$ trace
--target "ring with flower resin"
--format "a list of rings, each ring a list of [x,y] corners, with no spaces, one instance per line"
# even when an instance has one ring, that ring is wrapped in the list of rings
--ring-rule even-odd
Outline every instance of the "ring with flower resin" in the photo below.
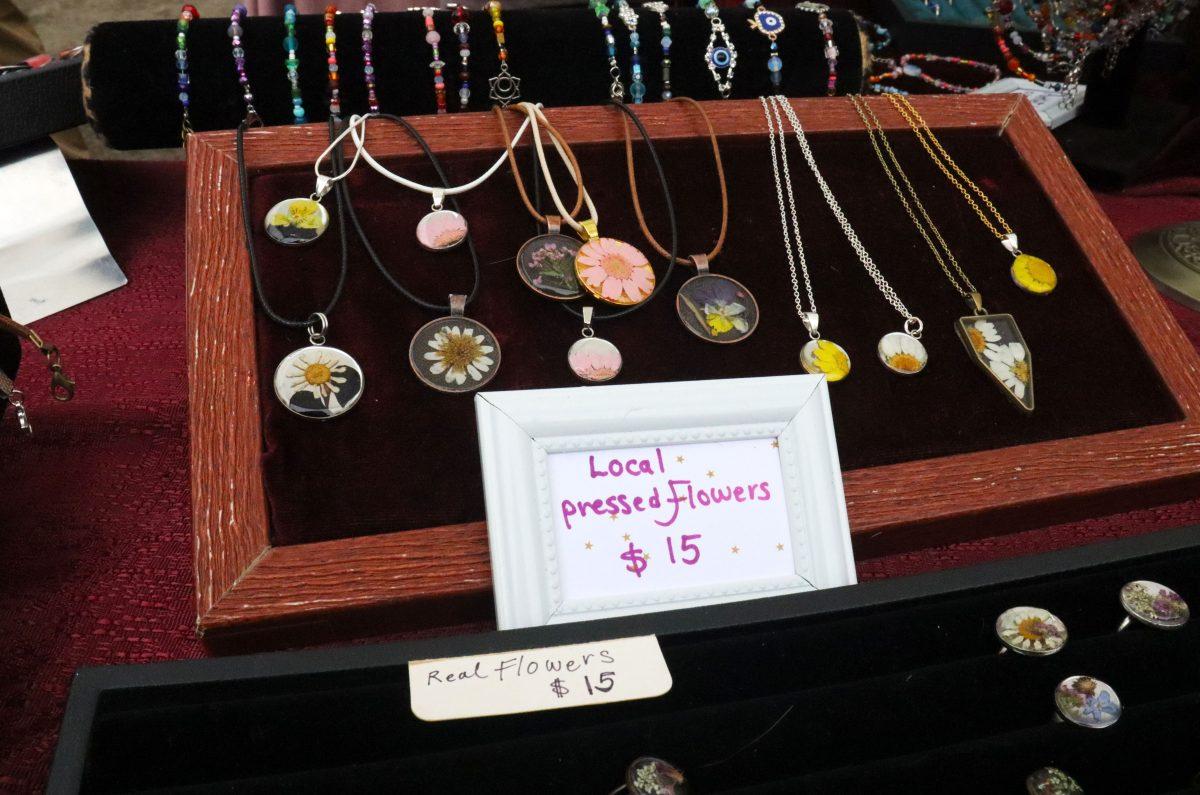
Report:
[[[1127,614],[1118,628],[1118,632],[1125,630],[1134,620],[1143,625],[1157,629],[1172,630],[1182,628],[1190,620],[1190,609],[1186,601],[1173,589],[1155,582],[1146,580],[1137,580],[1126,583],[1120,590],[1120,603]]]
[[[1003,654],[1010,650],[1024,656],[1045,657],[1056,653],[1064,647],[1068,639],[1068,632],[1065,623],[1052,613],[1041,608],[1025,606],[1017,606],[1009,609],[1000,614],[995,623],[995,633],[1003,645],[998,653]]]

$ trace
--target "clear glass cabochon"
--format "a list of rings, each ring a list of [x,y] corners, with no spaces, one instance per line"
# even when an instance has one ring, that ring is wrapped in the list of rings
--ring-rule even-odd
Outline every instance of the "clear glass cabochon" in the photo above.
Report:
[[[364,386],[364,375],[358,362],[345,351],[324,345],[312,345],[294,351],[282,359],[275,372],[273,383],[275,394],[283,405],[297,415],[314,419],[330,419],[348,411],[360,400]]]
[[[882,363],[891,371],[903,375],[914,375],[920,373],[925,367],[928,361],[928,354],[922,343],[912,335],[902,332],[891,332],[882,337],[877,346],[877,353]]]
[[[656,277],[652,267],[643,253],[628,243],[611,238],[596,237],[582,244],[575,260],[576,275],[583,288],[596,298],[607,303],[622,306],[628,306],[640,303],[648,298],[655,287]]]
[[[1068,632],[1065,623],[1055,615],[1041,608],[1026,606],[1018,606],[1005,611],[997,618],[995,629],[997,635],[1006,647],[1020,654],[1031,656],[1047,656],[1062,650],[1068,639]]]
[[[485,385],[495,377],[500,365],[500,346],[493,333],[483,324],[464,316],[446,316],[430,322],[421,327],[411,340],[409,354],[411,366],[419,379],[427,385],[437,390],[452,393],[470,392]]]
[[[576,258],[582,245],[579,240],[562,234],[543,234],[531,239],[524,244],[518,253],[516,263],[519,276],[532,290],[547,298],[565,301],[581,297],[585,293],[576,274]]]
[[[419,243],[425,248],[432,251],[442,251],[451,249],[459,245],[465,240],[468,229],[466,219],[460,214],[454,211],[442,209],[433,211],[424,216],[418,224],[416,230],[416,236]]]
[[[824,339],[817,339],[808,341],[802,348],[800,354],[800,362],[803,369],[809,374],[825,375],[829,382],[837,382],[847,377],[851,369],[850,359],[846,351],[834,342]]]
[[[703,340],[716,343],[736,343],[749,337],[757,327],[759,319],[759,308],[755,299],[748,289],[734,279],[717,274],[707,273],[694,276],[682,285],[676,297],[676,311],[686,329]]]
[[[585,381],[596,383],[609,381],[617,376],[621,369],[623,361],[619,349],[612,343],[604,339],[595,337],[585,337],[576,341],[568,351],[568,364],[577,377]]]
[[[1122,707],[1120,699],[1112,687],[1106,683],[1093,677],[1076,675],[1063,680],[1055,690],[1055,703],[1061,716],[1066,720],[1076,725],[1088,728],[1106,728],[1116,723],[1122,714]]]
[[[1033,371],[1032,356],[1013,317],[1007,313],[960,317],[955,326],[956,332],[968,352],[996,385],[1022,410],[1029,412],[1034,411]]]
[[[329,219],[328,211],[321,203],[309,198],[290,198],[277,203],[269,211],[265,219],[265,231],[272,240],[280,244],[292,246],[312,243],[322,235],[328,227]]]
[[[1143,623],[1157,628],[1174,629],[1184,626],[1190,618],[1190,608],[1184,599],[1172,589],[1153,581],[1140,580],[1130,582],[1123,586],[1120,592],[1120,602],[1129,615]]]

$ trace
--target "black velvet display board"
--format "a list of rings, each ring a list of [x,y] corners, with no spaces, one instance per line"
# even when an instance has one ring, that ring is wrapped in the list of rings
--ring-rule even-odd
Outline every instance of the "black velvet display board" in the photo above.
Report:
[[[1009,280],[1009,257],[907,132],[891,134],[892,143],[948,242],[982,293],[989,311],[1013,314],[1031,349],[1037,410],[1025,417],[967,355],[952,328],[967,306],[946,281],[888,185],[863,132],[812,135],[814,154],[847,216],[904,302],[923,319],[930,364],[918,377],[902,377],[885,370],[875,355],[879,337],[903,323],[870,281],[823,200],[793,138],[788,146],[802,230],[824,336],[846,347],[854,367],[848,379],[830,386],[841,464],[849,470],[1143,426],[1180,419],[1178,408],[1118,310],[1008,141],[989,130],[945,132],[940,138],[965,171],[983,187],[1019,234],[1023,249],[1049,260],[1060,273],[1060,285],[1050,297],[1025,294]],[[281,357],[308,342],[303,331],[281,328],[259,312],[257,334],[264,447],[263,472],[274,544],[289,544],[483,520],[485,516],[472,396],[441,394],[418,382],[408,363],[408,343],[418,328],[439,315],[410,303],[389,287],[352,237],[350,274],[340,303],[332,314],[328,343],[351,353],[364,368],[366,387],[361,401],[346,415],[320,423],[295,417],[274,396],[270,377]],[[595,327],[622,350],[625,364],[616,384],[799,374],[798,350],[808,338],[795,314],[765,133],[722,140],[732,219],[724,251],[712,268],[744,283],[760,302],[761,324],[750,338],[733,346],[708,344],[685,331],[674,310],[674,295],[691,271],[679,266],[662,294],[637,313]],[[465,313],[497,334],[504,358],[490,390],[578,386],[566,363],[566,350],[580,335],[581,320],[526,288],[515,272],[514,255],[535,230],[507,169],[461,199],[483,265],[482,288]],[[465,248],[434,254],[417,246],[413,228],[429,208],[428,197],[395,185],[364,167],[349,178],[351,196],[371,240],[395,276],[426,301],[445,301],[448,293],[471,291],[471,263]],[[312,191],[312,173],[275,171],[250,177],[255,238],[267,295],[278,312],[301,319],[327,302],[338,268],[336,225],[311,247],[288,248],[271,243],[256,225],[276,201]],[[708,139],[698,138],[658,146],[681,226],[680,252],[708,250],[716,239],[720,206]],[[631,213],[622,146],[579,146],[576,153],[600,214],[600,231],[649,251]],[[664,210],[650,163],[639,146],[641,196],[653,229],[665,238]],[[495,159],[498,149],[444,159],[451,183],[469,181]],[[390,168],[430,185],[435,175],[424,159],[390,160]],[[615,123],[616,109],[597,110],[598,123]],[[650,257],[659,275],[664,272],[663,257]]]
[[[1195,606],[1200,599],[1200,540],[1194,529],[949,572],[735,605],[396,646],[270,656],[110,671],[108,687],[73,694],[53,781],[95,793],[179,787],[191,792],[330,791],[608,793],[620,784],[627,762],[645,753],[668,759],[686,771],[695,792],[866,793],[1018,793],[1027,775],[1046,764],[1064,768],[1090,793],[1147,794],[1188,789],[1200,767],[1200,667],[1200,621],[1171,632],[1135,626],[1119,634],[1119,588],[1130,579],[1148,579],[1167,584]],[[674,682],[670,692],[656,699],[504,717],[425,723],[411,715],[406,660],[517,649],[657,632]],[[1001,656],[993,624],[1003,609],[1030,604],[1055,612],[1068,625],[1069,642],[1052,657]],[[1117,725],[1099,730],[1052,722],[1054,688],[1064,677],[1083,674],[1112,685],[1125,708]]]
[[[175,62],[175,20],[101,24],[92,31],[84,77],[89,90],[88,107],[96,127],[110,146],[119,149],[176,146],[180,141],[180,109]],[[610,80],[602,25],[590,10],[579,8],[503,11],[511,72],[521,79],[521,98],[551,107],[607,103]],[[422,14],[414,12],[375,15],[373,57],[381,111],[402,115],[434,113],[436,106]],[[227,32],[229,18],[209,18],[191,24],[188,41],[192,125],[197,131],[234,128],[245,114]],[[243,46],[256,107],[267,124],[287,124],[293,117],[282,43],[285,31],[280,17],[250,17],[244,24]],[[783,92],[790,96],[823,96],[829,71],[815,14],[780,8],[788,26],[778,39],[783,63]],[[719,97],[704,59],[711,26],[698,8],[670,10],[672,83],[675,94],[703,100]],[[738,52],[733,97],[751,98],[770,91],[767,38],[747,26],[751,11],[738,7],[720,12]],[[309,121],[322,121],[328,117],[327,69],[322,16],[301,16],[297,21],[301,87]],[[343,116],[367,111],[361,52],[361,15],[343,12],[336,21]],[[497,48],[488,13],[471,13],[471,110],[489,109],[488,79],[497,73]],[[848,11],[830,10],[838,49],[838,93],[855,93],[861,88],[862,59],[857,25]],[[639,10],[640,53],[649,102],[658,99],[661,88],[661,32],[657,15]],[[436,14],[451,109],[457,109],[458,69],[457,43],[448,11]],[[628,86],[630,55],[628,32],[615,13],[611,15],[624,82]]]
[[[14,337],[4,333],[0,333],[0,371],[15,380],[21,356],[20,342]],[[7,396],[0,395],[0,421],[3,420],[8,404]],[[0,313],[7,315],[8,309],[2,292],[0,292]]]

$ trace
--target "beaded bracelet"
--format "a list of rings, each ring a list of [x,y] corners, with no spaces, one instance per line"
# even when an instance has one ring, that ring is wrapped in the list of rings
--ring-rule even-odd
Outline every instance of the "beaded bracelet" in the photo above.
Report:
[[[728,98],[731,93],[737,59],[737,51],[719,15],[719,7],[716,0],[698,0],[697,5],[703,12],[710,25],[710,34],[705,53],[705,63],[722,98]]]
[[[182,110],[182,120],[181,135],[184,140],[192,131],[189,114],[190,96],[190,79],[188,71],[187,33],[191,21],[200,17],[199,13],[193,5],[188,4],[182,7],[177,24],[177,47],[175,54],[178,77],[177,83],[179,91],[178,96]]]
[[[504,28],[504,24],[501,18],[501,4],[499,0],[489,0],[486,7],[492,19],[492,25],[498,47],[499,70],[496,76],[489,79],[489,98],[502,108],[508,107],[511,103],[520,99],[520,79],[511,73],[508,64],[508,53]]]
[[[368,99],[368,108],[371,113],[378,113],[380,109],[376,92],[375,69],[372,62],[373,22],[377,7],[372,3],[367,3],[362,10],[362,50],[364,79],[367,87]]]
[[[810,2],[798,2],[795,7],[800,10],[815,13],[818,18],[818,25],[824,41],[824,53],[828,66],[828,74],[826,90],[826,96],[832,96],[836,94],[838,50],[833,40],[833,21],[828,17],[829,6],[820,3]]]
[[[290,86],[293,109],[294,123],[301,124],[307,121],[300,90],[298,70],[299,63],[298,54],[298,40],[296,36],[295,25],[297,12],[294,4],[290,3],[284,6],[284,21],[286,33],[284,40],[284,47],[287,52],[285,63]]]
[[[337,58],[335,19],[338,12],[337,7],[331,4],[326,7],[324,16],[325,26],[325,43],[327,54],[329,97],[329,108],[331,117],[338,118],[341,112],[340,100],[339,73]]]
[[[631,59],[631,81],[629,89],[631,98],[636,105],[644,101],[646,90],[643,80],[640,58],[640,37],[637,30],[638,22],[638,17],[636,12],[626,0],[618,0],[618,15],[628,30],[632,54]]]
[[[606,45],[610,76],[612,81],[610,85],[610,98],[617,100],[622,100],[624,96],[624,87],[621,80],[619,64],[616,55],[615,37],[608,16],[610,8],[604,0],[589,0],[588,6],[594,13],[601,23]]]
[[[761,0],[745,0],[745,5],[753,11],[752,18],[747,22],[751,28],[760,32],[769,40],[769,54],[767,65],[772,86],[776,89],[780,88],[782,80],[782,60],[779,54],[777,37],[785,28],[785,22],[783,16],[767,9],[762,5]]]
[[[440,33],[435,29],[434,8],[426,8],[422,10],[426,30],[425,41],[430,45],[433,59],[429,64],[433,77],[437,114],[447,113],[445,81],[442,71],[445,65],[440,56]]]
[[[673,96],[670,79],[670,71],[671,65],[670,52],[672,43],[671,28],[666,15],[668,8],[666,3],[656,0],[642,4],[644,8],[658,14],[662,36],[660,42],[662,49],[662,82],[661,99],[665,101],[670,100]]]
[[[952,83],[931,76],[922,69],[919,63],[948,63],[980,70],[988,73],[991,77],[990,83],[1000,79],[1001,70],[992,64],[951,56],[944,56],[933,54],[912,53],[902,55],[898,61],[880,58],[879,62],[890,69],[886,72],[868,77],[868,83],[876,84],[884,80],[906,77],[917,79],[944,91],[955,93],[970,93],[977,88]]]
[[[460,83],[458,94],[459,98],[460,110],[464,111],[468,109],[470,97],[469,65],[470,49],[469,37],[470,33],[469,15],[464,5],[451,5],[454,9],[454,23],[453,31],[457,36],[459,45],[460,67],[459,73]]]
[[[992,25],[993,35],[1006,66],[1013,74],[1032,82],[1038,82],[1039,78],[1034,74],[1024,69],[1016,55],[1008,46],[1005,40],[1004,29],[1013,11],[1013,0],[996,0],[988,9],[988,17]]]
[[[246,109],[246,115],[243,122],[246,126],[261,124],[261,118],[254,107],[254,98],[245,66],[245,52],[242,46],[241,37],[243,33],[242,23],[248,13],[246,7],[238,3],[232,10],[230,20],[231,24],[227,31],[231,40],[233,57]]]

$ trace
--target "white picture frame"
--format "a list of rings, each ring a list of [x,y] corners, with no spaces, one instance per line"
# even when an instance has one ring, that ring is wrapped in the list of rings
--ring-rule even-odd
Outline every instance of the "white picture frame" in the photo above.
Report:
[[[827,383],[822,375],[787,376],[477,393],[475,398],[498,628],[510,629],[712,604],[855,584],[856,575]],[[790,549],[794,564],[790,575],[704,588],[681,588],[633,597],[573,600],[565,599],[547,460],[556,453],[616,450],[668,444],[712,443],[753,439],[776,440]]]

